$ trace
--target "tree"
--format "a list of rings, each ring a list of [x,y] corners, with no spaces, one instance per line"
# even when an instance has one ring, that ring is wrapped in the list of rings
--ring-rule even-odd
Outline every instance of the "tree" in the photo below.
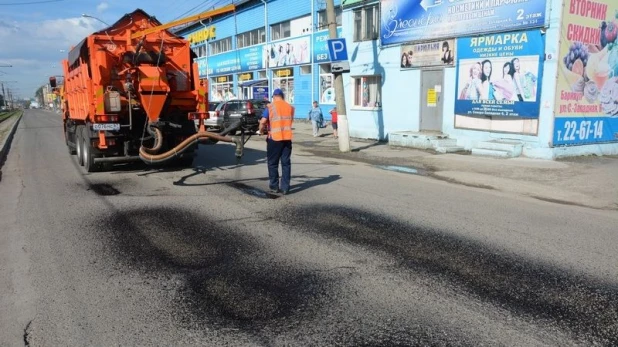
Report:
[[[35,93],[35,97],[41,106],[42,105],[44,104],[44,86],[42,86],[38,88]]]

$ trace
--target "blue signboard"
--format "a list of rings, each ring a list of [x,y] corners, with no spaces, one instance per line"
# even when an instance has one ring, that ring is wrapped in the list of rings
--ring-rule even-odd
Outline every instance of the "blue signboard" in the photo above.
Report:
[[[253,99],[261,99],[259,100],[266,99],[270,99],[269,94],[269,88],[266,86],[253,86],[252,89],[252,93]]]
[[[455,113],[459,115],[472,115],[538,118],[540,107],[541,84],[542,78],[542,60],[544,56],[544,38],[539,30],[503,33],[475,37],[461,38],[457,40],[457,69]]]
[[[538,0],[508,1],[496,0],[381,0],[381,11],[382,19],[380,36],[382,45],[388,45],[413,41],[457,37],[481,33],[520,30],[544,26],[546,19],[546,0]]]
[[[328,39],[329,41],[329,30],[324,30],[326,31],[321,31],[313,35],[313,63],[321,63],[330,61],[329,56]],[[342,37],[342,30],[340,26],[337,30],[337,37]]]
[[[589,144],[605,142],[612,142],[618,140],[618,115],[612,117],[590,117],[586,116],[570,117],[556,117],[555,121],[553,145],[558,146],[564,145],[585,144]]]
[[[265,64],[263,58],[264,44],[241,49],[206,57],[202,57],[197,59],[199,73],[201,77],[205,76],[208,68],[208,75],[219,75],[258,70],[264,68]]]

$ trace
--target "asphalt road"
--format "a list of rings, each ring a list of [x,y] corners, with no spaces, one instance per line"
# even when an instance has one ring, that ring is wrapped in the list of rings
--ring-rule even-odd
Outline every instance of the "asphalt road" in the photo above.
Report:
[[[115,171],[87,175],[65,148],[58,114],[27,109],[16,134],[0,181],[0,346],[110,346],[114,345],[287,346],[459,346],[618,345],[618,213],[556,204],[452,184],[417,175],[382,170],[367,163],[315,157],[298,145],[294,148],[292,192],[284,198],[263,193],[267,187],[264,142],[253,138],[241,162],[236,161],[232,145],[201,146],[193,168],[152,169],[142,165],[117,167]]]

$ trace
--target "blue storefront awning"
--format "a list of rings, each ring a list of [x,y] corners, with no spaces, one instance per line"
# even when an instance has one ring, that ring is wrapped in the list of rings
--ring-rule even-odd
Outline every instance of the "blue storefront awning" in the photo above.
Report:
[[[243,82],[239,84],[239,86],[244,87],[248,87],[259,84],[264,83],[267,85],[268,82],[267,79],[262,79],[258,80],[252,80]]]

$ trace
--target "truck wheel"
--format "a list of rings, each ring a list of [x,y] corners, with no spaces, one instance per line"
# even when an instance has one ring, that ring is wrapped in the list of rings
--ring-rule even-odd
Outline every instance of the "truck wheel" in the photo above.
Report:
[[[67,126],[66,127],[66,122],[64,123],[65,133],[65,142],[68,149],[69,154],[72,155],[76,155],[77,143],[75,147],[74,147],[69,143],[70,133]]]
[[[82,127],[81,125],[76,127],[76,137],[75,135],[76,143],[76,152],[77,160],[79,165],[82,166],[84,165],[83,147],[82,131],[83,125]]]
[[[85,126],[83,129],[82,144],[83,142],[83,156],[84,166],[87,172],[94,172],[98,171],[98,166],[94,162],[94,157],[92,143],[88,134],[88,130]]]

